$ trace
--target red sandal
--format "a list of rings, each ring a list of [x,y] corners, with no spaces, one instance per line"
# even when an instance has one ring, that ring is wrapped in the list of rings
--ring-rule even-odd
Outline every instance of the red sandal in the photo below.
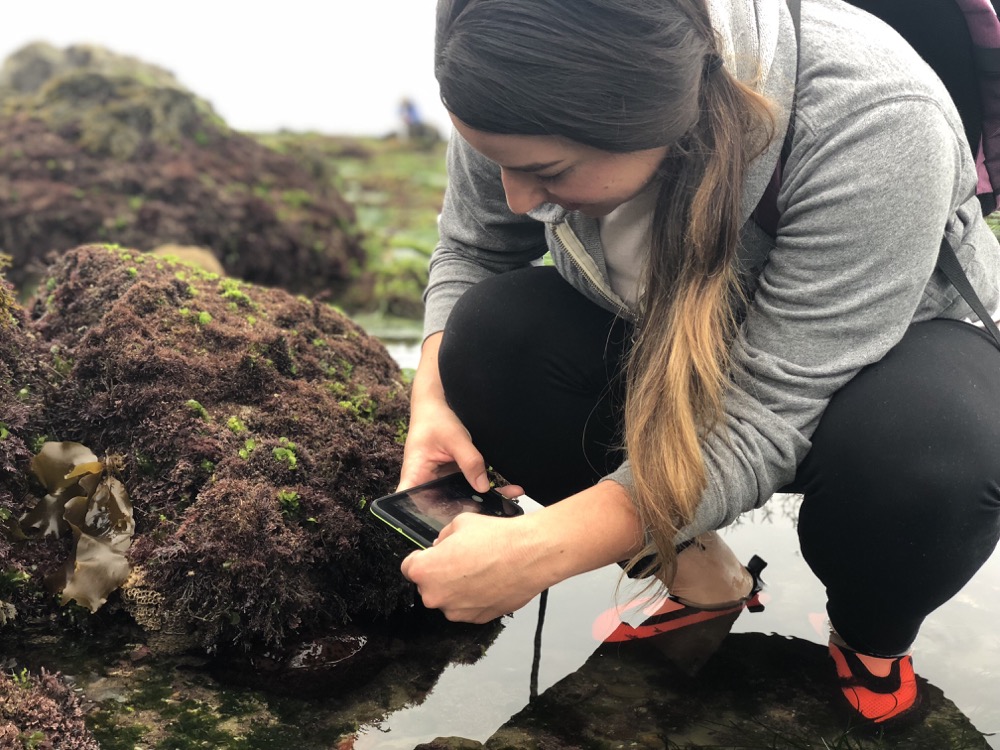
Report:
[[[917,718],[921,707],[921,698],[910,654],[894,658],[888,676],[880,677],[873,674],[855,651],[831,641],[828,647],[835,664],[841,692],[856,716],[866,725],[876,727],[887,727],[909,723],[910,718]]]
[[[767,563],[755,554],[745,567],[753,579],[752,589],[748,596],[740,600],[709,608],[695,606],[671,595],[664,598],[656,595],[639,597],[622,606],[611,607],[599,616],[593,624],[592,633],[595,641],[609,643],[621,642],[651,637],[746,610],[753,612],[763,611],[765,607],[760,595],[764,585],[760,575]],[[639,626],[633,626],[621,620],[621,614],[644,606],[647,617]]]

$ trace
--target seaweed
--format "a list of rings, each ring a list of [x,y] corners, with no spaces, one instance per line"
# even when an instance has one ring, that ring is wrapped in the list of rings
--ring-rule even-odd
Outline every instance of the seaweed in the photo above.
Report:
[[[50,587],[93,611],[106,600],[120,602],[159,650],[277,647],[345,629],[381,627],[414,607],[415,591],[398,571],[406,544],[373,522],[362,501],[392,490],[403,455],[396,434],[408,415],[408,389],[385,347],[329,305],[250,284],[220,286],[217,277],[169,261],[139,262],[135,250],[95,245],[68,251],[55,265],[30,308],[28,326],[44,354],[52,382],[24,429],[79,444],[51,470],[35,459],[50,496],[18,518],[30,541],[11,548],[17,565],[32,564],[32,585],[44,574]],[[184,313],[194,298],[208,319],[203,325]],[[235,291],[252,300],[255,322],[247,321],[249,306],[223,293]],[[100,461],[81,445],[94,446],[117,458]],[[66,530],[74,531],[75,554],[66,549]],[[341,405],[345,398],[358,401],[354,410]]]

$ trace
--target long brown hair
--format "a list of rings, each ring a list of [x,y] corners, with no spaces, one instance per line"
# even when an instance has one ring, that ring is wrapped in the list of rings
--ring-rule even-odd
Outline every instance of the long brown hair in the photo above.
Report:
[[[741,196],[747,166],[774,135],[769,102],[717,65],[717,46],[705,0],[440,0],[435,65],[443,101],[450,111],[474,129],[501,134],[556,135],[606,151],[627,152],[670,145],[659,172],[659,189],[639,324],[627,365],[625,436],[634,482],[632,495],[669,581],[675,557],[674,542],[677,531],[692,519],[707,482],[701,446],[706,435],[718,428],[729,379],[729,351],[735,331],[734,304],[740,294],[735,262],[739,240]]]

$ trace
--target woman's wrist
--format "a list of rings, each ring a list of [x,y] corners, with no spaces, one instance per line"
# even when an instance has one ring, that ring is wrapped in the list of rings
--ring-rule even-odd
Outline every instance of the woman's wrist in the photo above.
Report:
[[[442,383],[438,366],[438,353],[443,333],[439,332],[431,335],[424,341],[421,351],[421,357],[412,383],[410,400],[411,410],[411,425],[415,417],[419,417],[422,411],[427,410],[431,412],[431,416],[442,407],[449,408]]]
[[[624,487],[612,481],[605,481],[523,518],[523,526],[520,545],[525,568],[533,570],[543,588],[581,573],[631,558],[643,548],[644,534],[635,509]]]

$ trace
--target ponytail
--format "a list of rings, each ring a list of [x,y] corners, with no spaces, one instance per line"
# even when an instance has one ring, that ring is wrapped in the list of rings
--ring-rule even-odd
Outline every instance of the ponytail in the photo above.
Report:
[[[735,261],[739,242],[742,189],[748,164],[770,141],[773,123],[768,102],[722,68],[712,71],[714,55],[708,56],[701,94],[701,117],[695,127],[669,153],[662,167],[663,177],[653,221],[653,234],[640,326],[627,365],[628,384],[625,411],[625,437],[634,481],[633,498],[644,526],[650,530],[653,549],[644,550],[631,564],[655,550],[665,580],[672,579],[676,533],[692,520],[708,481],[701,448],[706,437],[719,427],[729,381],[730,349],[736,330],[734,304],[742,295]]]

